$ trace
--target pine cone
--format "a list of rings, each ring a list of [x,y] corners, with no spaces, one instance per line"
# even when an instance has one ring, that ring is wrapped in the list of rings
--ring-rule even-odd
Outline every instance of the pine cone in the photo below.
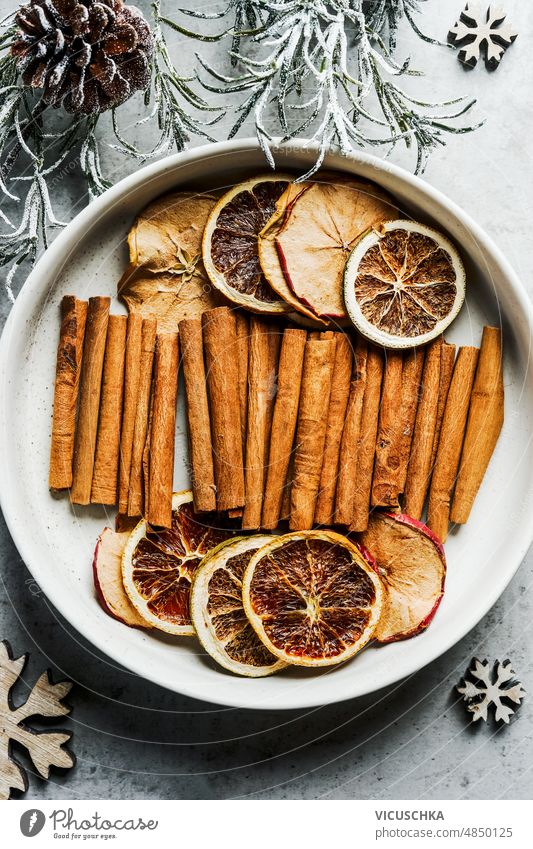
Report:
[[[21,6],[15,17],[20,32],[11,49],[25,84],[43,91],[43,101],[55,107],[62,105],[70,113],[97,114],[114,107],[128,99],[137,90],[144,90],[150,81],[150,60],[153,50],[153,41],[150,28],[140,10],[133,6],[124,5],[122,0],[31,0],[30,4]]]

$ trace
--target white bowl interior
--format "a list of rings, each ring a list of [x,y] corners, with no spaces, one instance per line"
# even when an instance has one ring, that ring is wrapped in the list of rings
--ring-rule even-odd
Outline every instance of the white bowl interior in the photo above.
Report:
[[[83,297],[114,293],[126,260],[125,238],[134,215],[153,198],[166,191],[193,184],[211,189],[231,184],[234,180],[266,169],[262,154],[254,141],[214,145],[146,167],[92,204],[61,234],[29,278],[13,310],[2,341],[2,433],[4,456],[1,484],[2,505],[15,542],[38,583],[61,612],[88,640],[129,669],[170,689],[213,702],[246,707],[292,708],[323,704],[367,693],[407,676],[439,655],[468,631],[497,599],[522,559],[532,537],[531,481],[533,388],[528,364],[531,335],[530,304],[509,266],[486,237],[456,206],[415,178],[370,157],[327,157],[326,166],[371,178],[393,194],[407,213],[447,232],[459,246],[468,268],[467,303],[446,337],[455,343],[479,345],[483,324],[504,325],[506,417],[503,432],[468,525],[451,534],[446,549],[449,566],[445,598],[430,629],[415,639],[378,648],[370,647],[346,665],[316,673],[293,668],[271,678],[256,680],[238,679],[214,667],[194,639],[181,639],[130,629],[108,617],[99,606],[93,591],[91,561],[96,538],[104,525],[114,521],[102,508],[71,508],[66,497],[52,497],[47,488],[48,459],[55,358],[61,297],[68,292]],[[175,489],[187,488],[185,423],[180,390],[177,436]],[[275,157],[280,170],[308,168],[315,153],[298,148],[283,148]],[[117,301],[112,308],[124,310]]]

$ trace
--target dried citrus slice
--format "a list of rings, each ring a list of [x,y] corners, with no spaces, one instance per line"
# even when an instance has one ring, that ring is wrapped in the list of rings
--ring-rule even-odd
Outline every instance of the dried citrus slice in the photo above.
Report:
[[[336,177],[335,181],[315,183],[298,197],[292,206],[276,239],[276,244],[280,263],[287,283],[297,299],[319,317],[341,319],[346,317],[342,288],[344,270],[347,259],[358,237],[370,227],[388,219],[398,218],[398,211],[390,198],[378,187],[366,182]]]
[[[374,635],[378,641],[384,643],[406,639],[421,633],[432,621],[443,597],[446,572],[446,561],[443,546],[433,532],[422,523],[406,515],[376,512],[370,515],[368,527],[358,538],[374,560],[374,567],[382,579],[384,592],[382,613]]]
[[[374,342],[389,347],[411,347],[428,342],[443,332],[456,316],[464,301],[466,284],[464,265],[456,249],[444,235],[418,222],[399,220],[385,223],[377,229],[372,229],[359,240],[347,262],[344,279],[344,294],[347,310],[352,321],[362,334]]]
[[[298,665],[318,667],[339,663],[351,657],[365,645],[371,637],[378,622],[382,603],[382,588],[380,579],[364,558],[355,544],[339,534],[329,531],[303,531],[275,537],[252,557],[244,575],[243,586],[243,602],[247,617],[264,645],[281,660]]]
[[[124,587],[131,602],[147,624],[153,627],[172,634],[191,635],[195,633],[190,617],[189,606],[190,590],[192,578],[204,555],[214,547],[235,534],[232,529],[220,527],[221,519],[217,514],[194,514],[191,490],[173,494],[172,528],[158,531],[151,529],[144,520],[140,521],[130,535],[122,557],[122,576]]]
[[[244,611],[242,599],[242,578],[252,555],[265,544],[271,541],[271,536],[255,535],[226,541],[207,554],[194,576],[191,593],[191,618],[201,643],[215,661],[228,670],[247,677],[263,677],[271,674],[286,666],[283,662],[269,652],[260,640],[249,623]]]
[[[288,176],[271,174],[257,177],[236,185],[219,199],[208,218],[204,233],[202,250],[205,269],[215,287],[229,299],[255,312],[276,313],[288,313],[289,307],[272,289],[265,278],[260,265],[258,253],[258,236],[276,210],[276,203],[293,178]]]

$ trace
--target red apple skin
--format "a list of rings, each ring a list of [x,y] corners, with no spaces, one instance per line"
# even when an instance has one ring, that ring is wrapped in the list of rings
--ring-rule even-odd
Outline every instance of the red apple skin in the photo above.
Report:
[[[356,546],[367,563],[379,576],[379,568],[377,563],[375,559],[368,549],[365,548],[360,542],[356,541]]]
[[[384,514],[390,518],[410,526],[418,530],[428,537],[434,545],[444,566],[443,576],[441,586],[441,591],[435,602],[433,607],[426,617],[419,623],[417,627],[407,632],[396,634],[386,639],[380,639],[374,638],[377,643],[381,645],[385,645],[394,642],[406,640],[416,636],[423,632],[429,626],[435,615],[444,595],[445,583],[447,566],[444,548],[441,541],[434,532],[423,523],[406,514],[399,514],[391,512],[384,512]],[[369,564],[377,573],[381,577],[378,565],[371,553],[363,546],[359,543],[357,543],[359,549]]]
[[[108,604],[102,589],[98,574],[97,565],[98,556],[101,543],[101,537],[99,537],[96,544],[92,562],[93,580],[97,598],[104,612],[112,618],[128,627],[135,628],[142,630],[142,626],[133,624],[118,616],[111,608]]]

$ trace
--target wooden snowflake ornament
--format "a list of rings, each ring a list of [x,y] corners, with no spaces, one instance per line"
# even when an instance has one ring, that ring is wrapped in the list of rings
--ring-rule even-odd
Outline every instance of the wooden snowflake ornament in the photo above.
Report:
[[[26,701],[16,708],[12,696],[12,689],[20,677],[27,661],[27,655],[14,659],[9,644],[5,641],[0,641],[0,799],[9,799],[11,789],[26,790],[28,786],[28,779],[24,769],[16,760],[12,752],[13,743],[18,743],[27,750],[38,773],[44,778],[48,779],[51,766],[70,768],[75,764],[75,757],[65,746],[72,736],[69,732],[60,731],[34,730],[25,722],[33,717],[58,717],[67,715],[70,711],[70,707],[62,703],[62,699],[68,694],[72,686],[72,682],[64,681],[56,684],[52,682],[49,670],[43,673],[33,687]]]
[[[513,714],[525,695],[525,691],[512,669],[510,660],[496,661],[491,671],[488,660],[480,661],[474,658],[461,684],[456,687],[457,691],[462,695],[468,710],[472,715],[474,722],[482,719],[486,722],[488,718],[488,708],[493,705],[495,720],[504,722],[508,724]]]
[[[475,67],[484,54],[486,67],[490,70],[496,70],[506,50],[515,40],[518,34],[505,22],[506,14],[500,5],[491,4],[484,14],[479,4],[470,2],[466,6],[458,21],[448,34],[448,41],[455,46],[460,47],[458,57],[461,62],[471,68]]]

